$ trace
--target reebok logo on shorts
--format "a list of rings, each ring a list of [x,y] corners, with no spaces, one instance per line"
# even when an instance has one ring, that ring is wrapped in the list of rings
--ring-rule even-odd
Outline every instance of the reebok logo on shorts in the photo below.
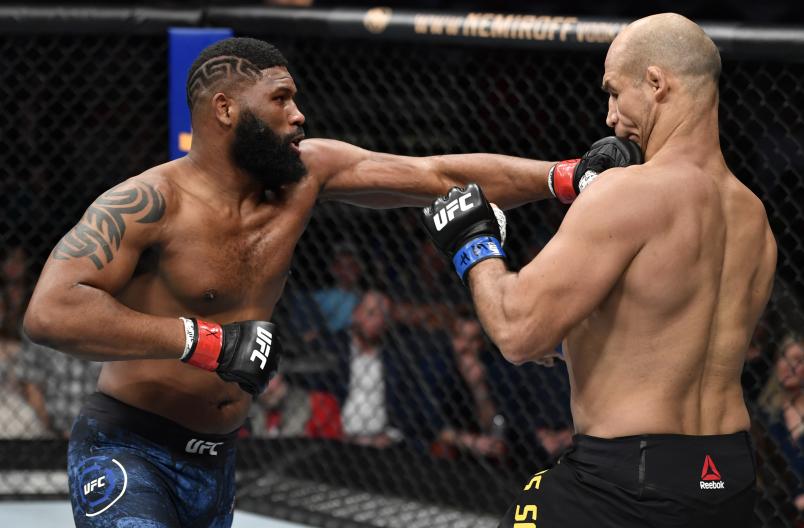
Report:
[[[725,489],[725,484],[711,457],[707,454],[704,461],[701,473],[700,489]]]

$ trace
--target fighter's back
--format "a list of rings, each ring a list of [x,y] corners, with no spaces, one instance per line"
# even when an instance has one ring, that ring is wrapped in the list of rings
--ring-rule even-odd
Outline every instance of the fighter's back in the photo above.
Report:
[[[640,220],[650,234],[602,305],[568,335],[567,346],[573,393],[573,413],[577,431],[594,436],[609,437],[651,433],[722,434],[748,429],[749,421],[742,394],[740,375],[750,337],[770,294],[777,249],[761,201],[731,174],[720,156],[683,157],[669,151],[640,167],[632,167],[618,178],[640,179],[639,186],[650,206]]]

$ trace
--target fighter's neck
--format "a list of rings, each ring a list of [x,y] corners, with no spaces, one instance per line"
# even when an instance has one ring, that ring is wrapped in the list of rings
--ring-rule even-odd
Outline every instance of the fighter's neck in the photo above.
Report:
[[[196,183],[209,189],[218,196],[240,203],[247,201],[262,201],[265,194],[265,189],[263,185],[255,181],[253,177],[238,168],[232,163],[228,154],[217,149],[207,148],[194,145],[186,157],[187,162],[195,174]]]
[[[652,132],[645,151],[645,161],[649,161],[659,155],[663,157],[670,153],[681,152],[686,159],[699,158],[703,161],[721,155],[719,138],[717,110],[705,113],[689,112],[677,119],[669,120],[657,124]]]

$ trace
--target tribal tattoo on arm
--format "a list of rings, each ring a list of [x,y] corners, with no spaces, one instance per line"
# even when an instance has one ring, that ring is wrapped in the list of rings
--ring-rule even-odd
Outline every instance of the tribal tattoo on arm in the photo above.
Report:
[[[119,248],[127,226],[127,222],[134,221],[138,223],[156,223],[163,217],[165,210],[164,196],[152,186],[143,182],[137,182],[132,185],[126,184],[111,189],[96,199],[76,226],[59,241],[52,253],[53,259],[66,260],[88,257],[99,271],[113,259],[115,253]]]

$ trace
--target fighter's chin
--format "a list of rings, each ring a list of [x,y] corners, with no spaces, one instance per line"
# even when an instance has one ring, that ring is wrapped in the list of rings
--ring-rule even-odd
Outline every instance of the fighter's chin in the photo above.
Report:
[[[637,144],[641,147],[642,146],[641,141],[641,140],[638,134],[626,131],[617,135],[618,137],[626,139],[631,141]]]

